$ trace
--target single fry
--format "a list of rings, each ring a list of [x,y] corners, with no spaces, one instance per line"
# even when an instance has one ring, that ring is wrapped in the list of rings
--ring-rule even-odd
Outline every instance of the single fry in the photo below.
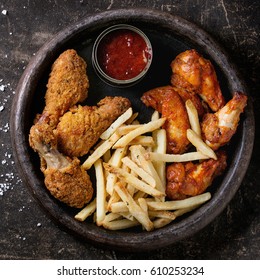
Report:
[[[120,148],[115,150],[115,151],[111,157],[109,161],[109,165],[110,164],[114,166],[119,167],[121,166],[121,160],[125,155],[127,151],[127,149],[125,146],[124,148]],[[112,196],[113,191],[113,187],[116,182],[117,178],[115,174],[109,173],[108,174],[106,180],[106,190],[108,193],[108,194]]]
[[[162,197],[166,195],[144,182],[140,180],[131,174],[125,171],[121,168],[118,168],[113,166],[106,163],[104,163],[104,166],[107,171],[117,175],[118,178],[123,181],[132,185],[137,189],[142,191],[152,196],[157,197]]]
[[[131,107],[126,111],[113,122],[106,130],[106,131],[103,132],[100,137],[101,139],[106,140],[116,131],[118,127],[122,125],[124,123],[132,116],[133,112],[132,108]]]
[[[151,152],[147,152],[145,155],[145,158],[150,160],[153,161],[172,162],[182,162],[198,160],[204,159],[208,159],[210,157],[200,152],[192,152],[181,154],[164,154]]]
[[[155,121],[152,121],[141,126],[142,127],[137,128],[134,130],[125,135],[116,142],[113,147],[114,149],[117,148],[123,147],[127,145],[135,138],[140,135],[145,133],[155,131],[153,130],[157,129],[163,125],[166,119],[165,118],[161,118]]]
[[[198,150],[199,151],[210,158],[217,160],[217,157],[214,151],[204,142],[203,141],[193,130],[189,129],[187,131],[187,137],[188,139]]]
[[[151,121],[154,121],[159,119],[160,117],[159,112],[156,110],[155,110],[152,115],[151,117]]]
[[[136,203],[132,197],[127,191],[125,187],[123,185],[117,184],[116,186],[115,184],[115,189],[121,198],[126,204],[129,211],[135,218],[137,220],[138,220],[147,231],[151,231],[153,228],[153,224],[149,218],[147,213]]]
[[[148,173],[143,169],[137,166],[135,162],[134,162],[128,157],[124,157],[122,160],[122,162],[132,170],[139,176],[148,184],[154,188],[156,187],[156,182],[154,178]]]
[[[201,131],[199,119],[197,110],[193,103],[189,98],[185,103],[189,119],[189,120],[191,127],[192,130],[197,133],[197,134],[201,139]]]
[[[120,137],[116,132],[112,135],[112,136],[101,144],[86,160],[83,164],[82,167],[87,170],[91,168],[91,166],[107,152],[114,144]]]
[[[148,207],[147,202],[144,198],[138,198],[138,202],[139,206],[143,209],[143,211],[147,212],[148,211]]]
[[[120,201],[120,198],[118,194],[114,189],[114,188],[113,186],[113,191],[109,198],[107,205],[107,210],[112,212],[114,211],[111,211],[111,205]],[[120,211],[123,212],[125,211]],[[119,210],[118,212],[120,212]]]
[[[174,213],[175,212],[170,211],[158,210],[156,211],[150,210],[148,211],[149,217],[154,217],[166,219],[175,220],[176,216],[177,217]]]
[[[211,198],[211,194],[208,192],[192,197],[181,200],[174,201],[156,202],[158,201],[153,202],[151,201],[147,201],[147,202],[149,209],[154,210],[174,210],[186,208],[195,206],[204,203],[210,199]]]
[[[110,230],[120,230],[129,228],[134,227],[141,224],[139,222],[135,220],[136,221],[131,221],[127,219],[123,219],[119,220],[115,220],[110,222],[107,222],[103,223],[103,227]]]
[[[117,201],[119,202],[115,202],[111,204],[110,211],[113,213],[127,212],[128,210],[127,206],[126,205],[123,201]]]
[[[94,165],[96,174],[96,222],[98,226],[101,226],[102,224],[103,219],[105,218],[106,210],[106,196],[105,181],[102,163],[102,159],[98,159],[95,163]]]
[[[133,113],[131,117],[124,123],[126,124],[130,124],[138,117],[139,113],[138,112],[134,112],[136,113]]]
[[[76,214],[74,218],[77,220],[82,222],[83,221],[88,217],[94,213],[96,209],[96,197],[95,199],[83,208],[80,212]]]
[[[116,213],[109,213],[107,214],[106,214],[104,219],[103,222],[103,223],[107,223],[121,218],[121,215]]]
[[[162,154],[166,154],[167,144],[166,132],[165,129],[159,129],[153,132],[153,137],[156,144],[155,149],[154,147],[153,152],[161,153]],[[165,192],[166,184],[166,163],[162,161],[154,161],[153,164],[156,171],[162,183],[162,188]]]
[[[140,145],[148,147],[153,147],[155,144],[154,140],[152,136],[138,136],[132,140],[129,144],[130,145]]]
[[[197,205],[181,209],[176,210],[173,212],[176,217],[182,216],[183,215],[191,211],[192,211],[200,206],[200,204]]]
[[[131,124],[129,125],[124,125],[120,126],[117,130],[117,133],[121,135],[125,135],[134,130],[141,127],[143,125],[139,124]]]
[[[156,229],[161,228],[172,222],[172,220],[167,218],[159,218],[153,221],[154,227]]]

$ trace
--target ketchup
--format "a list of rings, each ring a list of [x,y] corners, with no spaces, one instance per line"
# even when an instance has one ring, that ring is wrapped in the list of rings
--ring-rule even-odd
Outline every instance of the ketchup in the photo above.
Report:
[[[150,53],[147,45],[145,41],[142,36],[135,32],[131,30],[125,29],[118,30],[112,31],[105,36],[101,41],[98,48],[97,57],[99,64],[101,68],[106,74],[112,78],[119,80],[128,80],[133,78],[140,74],[144,69],[150,57]]]

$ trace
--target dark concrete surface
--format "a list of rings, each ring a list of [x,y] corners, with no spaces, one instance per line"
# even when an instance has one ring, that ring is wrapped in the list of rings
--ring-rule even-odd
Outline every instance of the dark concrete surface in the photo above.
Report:
[[[200,1],[186,0],[171,1],[165,0],[137,1],[118,1],[54,0],[30,0],[26,1],[14,0],[0,0],[0,7],[0,146],[0,259],[155,259],[260,259],[260,196],[259,192],[260,180],[259,161],[260,155],[258,122],[260,118],[259,75],[259,14],[260,6],[258,1],[250,0],[221,1],[211,0]],[[13,159],[9,130],[10,109],[16,86],[27,64],[41,46],[59,31],[89,14],[107,10],[127,7],[147,7],[168,12],[182,17],[200,26],[211,35],[222,45],[238,68],[247,85],[254,104],[256,123],[256,139],[252,159],[242,184],[235,196],[223,213],[212,223],[198,233],[191,237],[166,248],[146,253],[126,253],[100,249],[76,238],[56,226],[42,210],[31,196],[19,177]]]

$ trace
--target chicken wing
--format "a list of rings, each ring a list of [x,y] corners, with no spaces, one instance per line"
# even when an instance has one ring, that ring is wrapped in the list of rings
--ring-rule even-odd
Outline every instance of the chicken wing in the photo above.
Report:
[[[247,96],[240,92],[236,92],[231,100],[220,110],[213,114],[208,113],[204,117],[201,126],[202,132],[202,136],[204,140],[213,150],[217,150],[220,147],[228,143],[233,135],[235,134],[240,119],[240,115],[243,111],[247,103]]]
[[[57,127],[58,149],[65,154],[71,157],[75,156],[78,157],[87,154],[89,150],[97,141],[102,133],[110,126],[113,121],[128,109],[131,105],[130,101],[126,98],[120,97],[105,97],[95,106],[79,106],[73,108],[62,116]]]
[[[195,164],[191,162],[183,163],[173,163],[167,167],[167,179],[166,194],[169,199],[173,200],[177,200],[186,198],[192,196],[198,195],[202,193],[211,185],[213,180],[218,176],[222,174],[225,169],[227,165],[226,160],[226,154],[220,150],[217,154],[217,160],[212,159],[206,160],[201,163]]]
[[[75,50],[70,49],[65,51],[57,58],[52,67],[47,86],[47,89],[45,97],[45,101],[46,105],[41,116],[47,122],[55,129],[60,117],[71,107],[77,103],[82,101],[86,99],[88,94],[89,82],[88,77],[86,74],[86,62],[79,56]]]
[[[224,106],[225,101],[220,88],[214,68],[210,61],[204,58],[195,50],[191,49],[179,54],[176,58],[172,61],[171,66],[173,74],[171,80],[172,85],[176,87],[184,89],[192,95],[195,93],[200,95],[203,100],[208,104],[211,109],[215,112]]]
[[[81,167],[80,162],[77,158],[71,159],[65,156],[58,151],[56,146],[57,142],[56,137],[53,133],[52,127],[46,124],[42,125],[37,124],[32,127],[30,135],[30,143],[34,150],[38,152],[42,160],[41,169],[45,177],[44,181],[47,188],[54,197],[64,203],[72,207],[81,208],[90,201],[93,195],[93,190],[91,181],[86,171]]]
[[[161,113],[163,118],[166,118],[166,121],[163,127],[166,131],[167,137],[167,152],[177,154],[185,152],[189,144],[189,140],[187,139],[186,132],[190,126],[187,112],[183,101],[179,94],[175,91],[173,87],[169,86],[164,86],[153,89],[143,94],[141,99],[146,106],[150,106],[156,110]]]

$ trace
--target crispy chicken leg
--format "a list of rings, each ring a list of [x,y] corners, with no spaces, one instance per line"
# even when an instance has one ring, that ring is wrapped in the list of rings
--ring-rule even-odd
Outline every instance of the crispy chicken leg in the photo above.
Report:
[[[60,117],[71,107],[79,102],[83,101],[87,98],[89,85],[89,81],[86,72],[86,62],[79,56],[75,50],[70,49],[65,51],[57,58],[52,67],[47,86],[47,89],[45,97],[45,101],[46,105],[41,116],[51,127],[55,128],[58,122]]]
[[[45,126],[36,124],[31,128],[30,141],[31,145],[39,154],[43,163],[45,164],[41,164],[41,169],[45,177],[45,184],[47,188],[54,197],[72,207],[81,208],[92,199],[93,191],[92,184],[86,171],[81,167],[80,162],[77,158],[71,159],[66,157],[57,150],[56,145],[56,138],[50,126],[45,125]]]
[[[92,198],[93,192],[92,184],[88,175],[80,165],[80,161],[77,158],[73,159],[66,157],[57,150],[57,137],[55,133],[55,129],[61,116],[72,106],[79,102],[83,101],[87,96],[89,84],[86,72],[86,64],[84,60],[78,56],[75,50],[67,50],[60,55],[53,65],[48,82],[45,98],[46,103],[42,114],[36,118],[35,123],[30,129],[29,140],[30,146],[39,154],[41,162],[41,170],[44,174],[45,178],[45,185],[52,195],[59,200],[73,207],[81,208]]]
[[[62,116],[57,127],[58,149],[65,154],[69,156],[74,156],[78,157],[87,154],[89,150],[97,141],[102,133],[111,125],[113,121],[128,109],[131,105],[130,101],[126,98],[120,97],[105,97],[95,106],[80,106],[71,108],[71,110]]]
[[[207,113],[204,117],[201,125],[202,131],[202,136],[204,140],[213,150],[217,150],[220,147],[228,143],[233,135],[235,134],[240,119],[240,115],[243,111],[247,103],[247,96],[239,92],[236,92],[231,100],[221,109],[214,114]]]

